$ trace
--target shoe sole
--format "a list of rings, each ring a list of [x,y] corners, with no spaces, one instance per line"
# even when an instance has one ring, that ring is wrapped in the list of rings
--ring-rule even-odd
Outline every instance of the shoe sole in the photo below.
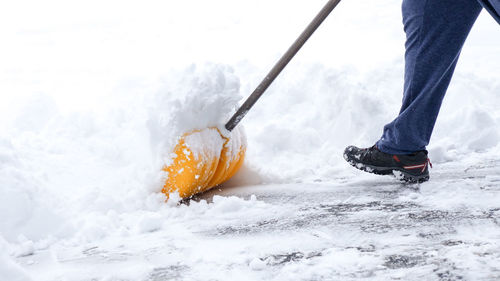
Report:
[[[430,179],[429,174],[413,175],[401,168],[397,167],[384,168],[358,163],[353,162],[346,159],[349,164],[354,167],[365,172],[380,175],[393,175],[397,179],[404,182],[411,183],[420,183],[428,181]]]

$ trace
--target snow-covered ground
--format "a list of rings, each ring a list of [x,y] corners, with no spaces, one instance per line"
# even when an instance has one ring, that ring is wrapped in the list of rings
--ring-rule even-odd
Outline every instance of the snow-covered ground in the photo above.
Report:
[[[496,280],[500,274],[500,28],[484,11],[469,37],[441,112],[429,150],[432,162],[431,181],[420,185],[403,185],[393,179],[363,173],[350,167],[342,158],[343,148],[350,144],[369,146],[378,139],[385,124],[397,115],[401,99],[404,43],[399,0],[342,1],[242,122],[249,142],[244,169],[225,185],[181,205],[163,201],[161,167],[179,135],[192,129],[223,124],[243,97],[247,96],[323,5],[325,0],[187,1],[18,1],[0,3],[0,280],[352,280]]]

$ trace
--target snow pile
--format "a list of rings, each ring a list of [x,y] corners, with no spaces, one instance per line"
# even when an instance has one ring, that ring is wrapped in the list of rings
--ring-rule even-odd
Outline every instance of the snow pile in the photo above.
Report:
[[[21,235],[37,240],[45,237],[50,234],[56,234],[58,229],[63,222],[60,216],[54,212],[53,207],[54,200],[51,195],[44,192],[43,186],[45,182],[43,178],[43,172],[38,171],[31,166],[27,164],[25,159],[16,151],[12,142],[4,137],[0,137],[0,212],[1,216],[0,225],[0,234],[10,241],[16,241]]]
[[[211,127],[216,127],[223,131],[223,126],[234,112],[238,101],[242,98],[239,94],[239,80],[234,74],[232,68],[222,65],[206,64],[201,66],[193,65],[180,73],[171,73],[166,77],[166,81],[162,81],[163,87],[154,97],[149,108],[148,126],[153,154],[159,156],[158,163],[165,163],[169,156],[179,137],[186,133]],[[197,148],[197,141],[192,139],[191,144],[193,148]]]
[[[111,102],[105,110],[92,109],[62,112],[51,95],[39,94],[28,96],[23,104],[4,113],[9,122],[2,124],[5,129],[0,137],[0,236],[17,249],[31,243],[33,251],[43,249],[59,239],[74,237],[80,241],[90,241],[106,237],[111,232],[124,227],[114,220],[117,213],[139,211],[149,207],[152,199],[165,201],[164,194],[158,194],[163,184],[165,175],[161,170],[162,166],[169,161],[178,136],[185,132],[210,126],[222,127],[232,113],[239,98],[239,82],[229,67],[215,64],[203,64],[199,66],[193,65],[183,70],[174,70],[155,83],[156,89],[137,96],[131,93],[111,93],[107,100]],[[134,218],[132,224],[138,223],[139,231],[151,231],[158,227],[158,218]]]
[[[397,109],[396,101],[384,97],[389,93],[396,93],[399,89],[399,84],[392,82],[398,78],[401,65],[392,65],[376,72],[360,73],[354,70],[329,68],[321,65],[305,65],[298,67],[305,75],[286,75],[278,83],[280,87],[271,89],[268,96],[262,99],[262,105],[256,106],[255,111],[250,113],[245,121],[249,137],[249,163],[268,176],[279,175],[283,182],[296,181],[326,180],[334,178],[340,171],[345,169],[341,151],[350,143],[368,145],[379,137],[380,129],[390,116],[388,113]],[[270,116],[267,120],[258,119],[262,115]],[[265,106],[268,104],[280,105],[275,107]]]
[[[490,77],[478,77],[474,74],[470,73],[466,75],[459,73],[454,79],[449,91],[450,94],[445,97],[445,101],[435,131],[431,148],[442,148],[451,153],[450,158],[454,153],[485,152],[489,149],[496,147],[500,142],[500,113],[498,109],[500,98],[498,94],[500,90],[500,82],[494,76]]]

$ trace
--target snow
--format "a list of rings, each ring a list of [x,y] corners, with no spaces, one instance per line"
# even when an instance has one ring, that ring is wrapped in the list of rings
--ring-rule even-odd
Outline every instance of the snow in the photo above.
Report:
[[[500,188],[500,87],[498,57],[500,49],[500,28],[484,11],[471,33],[442,108],[429,149],[432,162],[431,182],[406,187],[390,177],[380,177],[355,170],[341,156],[346,145],[371,146],[399,110],[402,89],[404,42],[399,1],[342,1],[232,134],[246,134],[248,143],[246,161],[241,171],[226,184],[181,205],[172,194],[168,203],[160,192],[165,175],[160,168],[169,161],[179,135],[213,126],[225,133],[223,125],[322,6],[325,1],[230,1],[226,0],[169,2],[161,1],[88,1],[81,3],[53,0],[41,2],[27,0],[6,2],[0,10],[0,171],[0,280],[346,280],[363,279],[444,280],[448,279],[489,280],[500,278],[500,213],[499,208]],[[190,147],[195,149],[203,139],[189,139]]]

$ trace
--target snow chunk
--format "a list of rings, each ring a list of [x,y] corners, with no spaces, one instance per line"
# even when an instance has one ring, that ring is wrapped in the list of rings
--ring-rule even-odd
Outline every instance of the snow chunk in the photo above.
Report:
[[[223,131],[223,126],[235,111],[241,97],[239,93],[239,79],[230,67],[225,65],[208,63],[201,65],[193,65],[181,72],[172,72],[159,92],[148,102],[151,104],[147,123],[150,135],[150,141],[153,155],[157,158],[157,163],[162,164],[169,163],[173,149],[179,137],[186,133],[211,127],[219,127]],[[195,149],[200,146],[196,144],[196,140],[190,140],[190,148]]]
[[[164,220],[160,214],[153,212],[147,212],[142,215],[137,224],[137,230],[139,233],[152,232],[157,231],[157,230],[161,229]]]
[[[259,258],[255,258],[249,263],[249,267],[251,270],[258,271],[265,269],[266,265],[266,263],[260,259]]]

